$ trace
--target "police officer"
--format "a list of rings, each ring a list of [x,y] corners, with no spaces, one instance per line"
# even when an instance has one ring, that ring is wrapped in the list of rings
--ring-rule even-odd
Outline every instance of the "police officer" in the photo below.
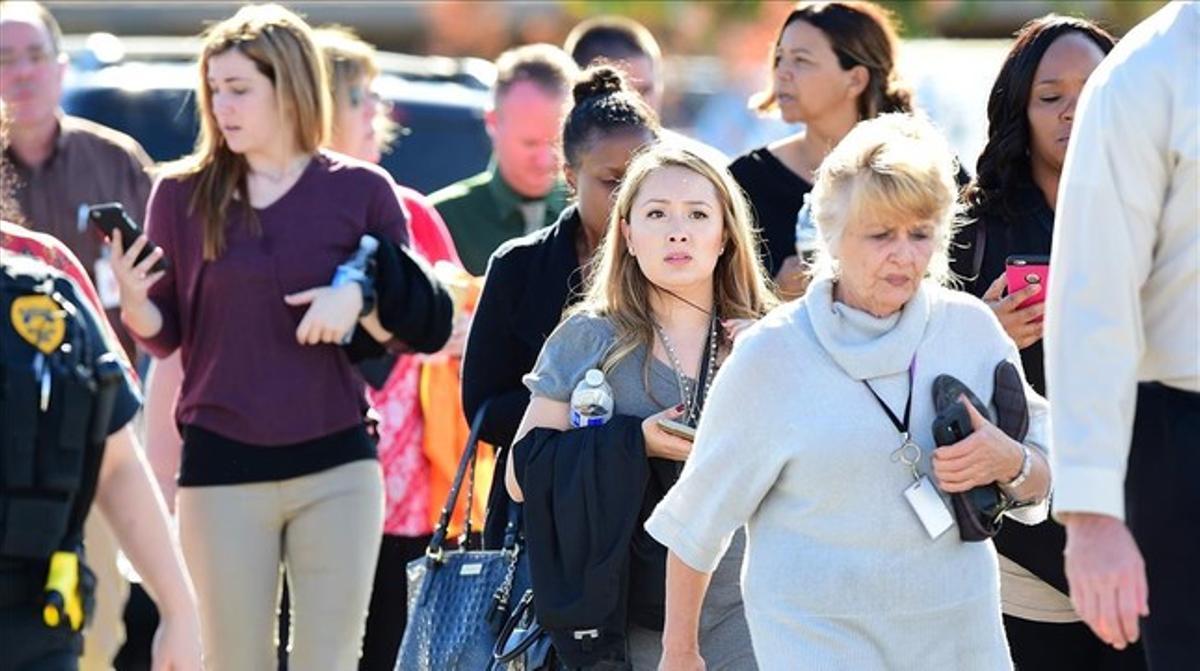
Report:
[[[162,617],[155,648],[154,669],[200,669],[199,632],[191,587],[166,520],[164,505],[137,447],[130,423],[139,408],[138,396],[120,361],[102,334],[101,322],[73,281],[43,260],[10,252],[0,254],[0,666],[0,671],[32,669],[75,669],[90,605],[90,576],[87,569],[82,525],[94,497],[157,601]]]

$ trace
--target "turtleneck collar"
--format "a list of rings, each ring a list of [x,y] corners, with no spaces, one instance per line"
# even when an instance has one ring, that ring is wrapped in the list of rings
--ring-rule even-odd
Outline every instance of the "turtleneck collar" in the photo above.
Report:
[[[883,377],[903,372],[907,370],[924,335],[930,312],[929,288],[923,283],[900,311],[881,318],[833,300],[834,281],[830,276],[816,278],[808,289],[806,295],[807,310],[817,339],[834,361],[854,379],[861,380]]]

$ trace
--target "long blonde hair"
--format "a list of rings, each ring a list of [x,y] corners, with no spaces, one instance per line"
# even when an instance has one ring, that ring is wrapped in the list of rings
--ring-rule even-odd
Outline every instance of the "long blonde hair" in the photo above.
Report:
[[[602,368],[607,372],[642,345],[649,353],[655,337],[654,322],[650,298],[654,289],[628,248],[620,229],[621,223],[629,220],[634,201],[647,177],[663,167],[682,167],[701,175],[713,185],[719,197],[726,243],[714,269],[714,312],[721,319],[749,318],[757,319],[777,303],[758,253],[759,247],[749,208],[744,195],[714,150],[695,142],[667,141],[648,145],[632,160],[616,194],[607,230],[581,301],[570,309],[570,313],[585,312],[604,316],[614,324],[617,338],[604,357]]]
[[[272,81],[280,117],[292,120],[296,146],[302,152],[312,154],[327,140],[330,126],[331,105],[324,62],[314,43],[311,29],[299,16],[277,4],[243,6],[234,16],[215,25],[205,33],[203,47],[198,62],[197,107],[200,119],[200,131],[193,153],[165,168],[163,173],[175,177],[195,176],[197,180],[190,204],[190,212],[199,212],[204,224],[204,258],[212,261],[224,251],[228,212],[236,195],[243,203],[247,224],[253,233],[258,234],[260,229],[249,202],[247,179],[249,168],[245,158],[229,149],[221,133],[212,108],[212,92],[206,80],[210,59],[234,48],[252,61],[260,72]]]

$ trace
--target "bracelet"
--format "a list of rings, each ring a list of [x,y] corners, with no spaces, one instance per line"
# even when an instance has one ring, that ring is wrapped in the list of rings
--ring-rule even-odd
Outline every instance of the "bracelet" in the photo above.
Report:
[[[1007,482],[1002,484],[1005,489],[1014,490],[1022,485],[1026,480],[1030,474],[1032,465],[1032,455],[1030,449],[1027,445],[1021,444],[1023,458],[1019,472],[1014,478]]]

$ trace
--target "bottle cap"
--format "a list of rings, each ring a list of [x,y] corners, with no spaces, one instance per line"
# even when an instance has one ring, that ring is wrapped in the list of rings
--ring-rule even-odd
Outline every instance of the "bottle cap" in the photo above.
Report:
[[[379,242],[375,237],[368,235],[364,235],[360,238],[359,247],[369,253],[373,253],[378,249]]]
[[[585,380],[588,385],[595,387],[602,385],[605,381],[605,377],[602,371],[598,369],[589,369],[585,375]]]

